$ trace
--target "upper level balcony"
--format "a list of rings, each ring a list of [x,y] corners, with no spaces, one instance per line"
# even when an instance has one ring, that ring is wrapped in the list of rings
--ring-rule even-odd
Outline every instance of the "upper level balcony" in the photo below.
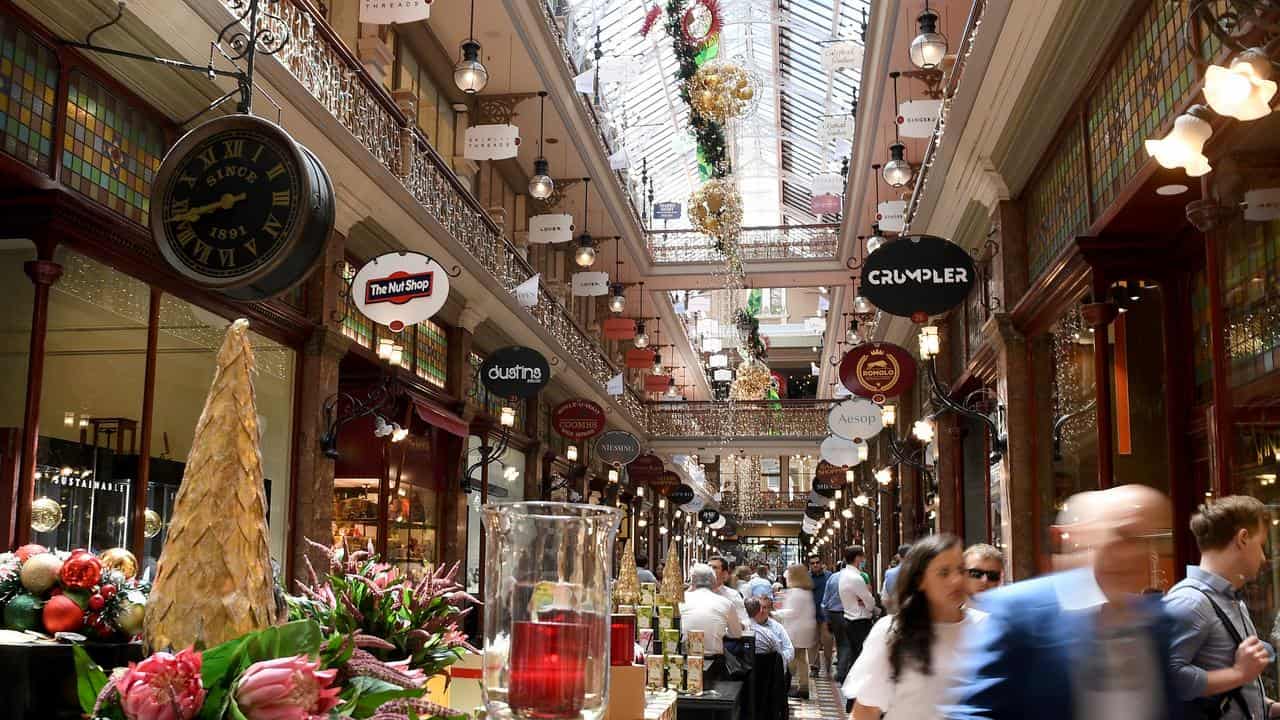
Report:
[[[687,440],[691,441],[722,440],[775,440],[802,443],[818,443],[827,433],[827,418],[834,400],[800,400],[661,402],[647,403],[647,427],[652,440]]]
[[[824,224],[788,225],[743,228],[738,242],[739,256],[743,262],[767,262],[785,260],[833,260],[838,252],[839,223]],[[655,265],[666,264],[715,263],[723,262],[723,258],[710,237],[692,230],[651,230],[646,236],[649,255]]]

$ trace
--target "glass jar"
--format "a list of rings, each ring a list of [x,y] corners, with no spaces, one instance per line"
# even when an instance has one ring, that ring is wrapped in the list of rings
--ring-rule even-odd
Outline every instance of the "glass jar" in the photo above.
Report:
[[[622,511],[602,506],[541,502],[519,502],[485,505],[481,512],[486,534],[484,633],[484,697],[489,715],[500,720],[577,718],[599,720],[607,706],[610,653],[612,551]]]

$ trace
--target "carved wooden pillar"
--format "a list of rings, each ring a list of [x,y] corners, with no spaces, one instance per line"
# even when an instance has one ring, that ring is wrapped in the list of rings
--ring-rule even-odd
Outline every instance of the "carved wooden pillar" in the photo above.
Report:
[[[1000,536],[1008,559],[1007,564],[1016,580],[1036,575],[1039,550],[1039,507],[1035,469],[1034,396],[1035,386],[1031,360],[1025,339],[1015,328],[1011,317],[1005,313],[996,313],[984,324],[983,333],[996,352],[997,378],[996,394],[1005,409],[1008,432],[1006,449],[995,470],[1001,474],[1001,527],[992,529],[992,534]]]
[[[42,248],[39,259],[24,263],[24,270],[34,285],[31,331],[29,341],[27,385],[19,471],[15,496],[14,526],[12,530],[12,546],[26,544],[30,537],[30,516],[34,490],[34,477],[39,437],[39,422],[48,318],[49,289],[62,275],[62,266],[52,260],[52,247]]]
[[[950,533],[964,538],[963,504],[964,482],[963,450],[960,446],[961,439],[956,413],[944,412],[935,421],[936,448],[937,452],[934,470],[938,480],[938,527],[940,532]],[[939,328],[940,342],[940,353],[935,359],[937,374],[949,385],[960,372],[952,363],[954,343],[962,342],[964,327],[959,313],[953,313],[954,322],[945,323]]]
[[[1084,321],[1094,332],[1093,354],[1095,379],[1098,487],[1103,489],[1113,486],[1113,442],[1111,349],[1108,337],[1109,326],[1118,313],[1116,307],[1107,301],[1084,304],[1081,309]],[[1104,297],[1095,286],[1094,298]]]

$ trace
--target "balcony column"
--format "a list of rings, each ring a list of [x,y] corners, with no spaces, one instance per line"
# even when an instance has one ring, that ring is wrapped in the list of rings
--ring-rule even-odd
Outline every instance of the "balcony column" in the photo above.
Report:
[[[789,499],[789,490],[790,474],[789,472],[790,456],[785,455],[780,457],[780,471],[778,496],[780,500],[784,501]]]
[[[357,55],[361,64],[379,85],[391,85],[388,81],[394,68],[394,51],[388,42],[379,35],[381,26],[363,23],[359,26],[359,35],[357,43]]]
[[[413,132],[417,124],[419,98],[413,91],[405,89],[393,90],[391,95],[397,106],[407,119],[406,126],[401,130],[400,149],[400,175],[403,180],[408,178],[411,174],[415,140]]]
[[[992,536],[1000,538],[1008,560],[1007,565],[1016,581],[1036,574],[1039,555],[1040,515],[1035,447],[1036,424],[1035,369],[1041,366],[1045,348],[1034,348],[1034,353],[1029,351],[1026,340],[1014,327],[1011,315],[996,312],[984,325],[983,334],[996,352],[997,382],[995,391],[1005,409],[1008,447],[999,462],[990,465],[989,473],[1000,478],[1000,527],[992,529]]]

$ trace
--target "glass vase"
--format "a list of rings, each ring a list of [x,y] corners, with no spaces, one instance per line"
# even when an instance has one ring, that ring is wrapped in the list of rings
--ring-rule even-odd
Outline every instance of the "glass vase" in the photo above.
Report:
[[[622,513],[617,509],[591,505],[539,502],[488,504],[481,511],[485,529],[484,694],[488,715],[504,720],[600,719],[607,706],[610,654],[611,584],[613,547]]]

